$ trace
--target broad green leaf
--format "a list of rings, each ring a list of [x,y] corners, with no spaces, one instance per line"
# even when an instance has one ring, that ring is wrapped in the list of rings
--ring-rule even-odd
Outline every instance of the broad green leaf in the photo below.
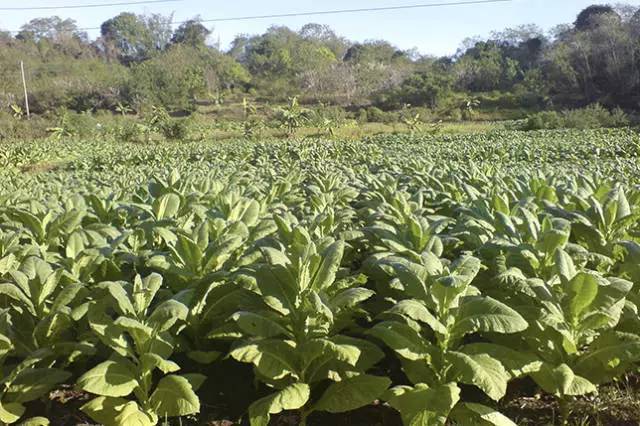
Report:
[[[472,343],[462,347],[459,351],[471,355],[486,354],[500,361],[513,378],[518,378],[539,370],[543,364],[534,354],[523,351],[512,349],[505,346],[489,343]]]
[[[391,380],[385,377],[372,376],[368,375],[360,375],[337,382],[332,383],[325,391],[320,399],[312,408],[317,411],[325,411],[333,413],[341,413],[357,409],[371,403],[382,395],[387,389],[391,383]]]
[[[63,370],[50,368],[29,368],[21,371],[15,378],[6,390],[6,397],[12,401],[22,403],[33,401],[45,395],[57,385],[71,377],[71,374]]]
[[[567,300],[565,305],[572,320],[576,321],[582,314],[594,301],[598,293],[599,284],[597,278],[588,273],[580,272],[567,284]]]
[[[100,396],[91,400],[83,405],[80,410],[96,421],[106,426],[118,426],[114,422],[117,415],[128,401],[122,398]]]
[[[175,300],[170,299],[157,306],[147,320],[148,324],[158,331],[163,332],[168,330],[178,321],[184,321],[188,314],[188,308],[183,304]]]
[[[465,424],[476,426],[487,426],[491,425],[496,426],[518,426],[513,421],[493,408],[481,404],[473,403],[464,403],[457,406],[452,415],[453,418]]]
[[[269,338],[277,336],[289,336],[292,334],[279,324],[276,320],[260,314],[249,312],[237,312],[231,317],[238,325],[243,332],[251,336],[253,336]]]
[[[150,398],[150,404],[154,407],[155,411],[161,418],[165,416],[171,417],[182,416],[198,413],[200,410],[200,404],[199,399],[193,390],[191,384],[186,378],[175,375],[168,375],[161,379]]]
[[[281,265],[274,265],[260,268],[256,273],[257,283],[265,303],[283,315],[287,315],[299,305],[298,296],[299,296],[297,278],[295,278],[287,268]]]
[[[153,426],[157,424],[157,419],[142,411],[141,411],[136,402],[130,401],[123,406],[114,419],[114,426]]]
[[[0,421],[7,424],[11,424],[17,422],[20,418],[25,413],[26,409],[22,404],[16,402],[2,403],[0,401]]]
[[[134,281],[133,294],[132,298],[135,311],[140,314],[150,306],[151,302],[162,285],[163,280],[162,276],[156,273],[153,273],[143,279],[139,276],[136,276]]]
[[[452,334],[459,337],[465,336],[467,334],[479,332],[514,333],[525,330],[529,325],[518,312],[504,304],[490,297],[473,296],[463,298],[457,316],[455,324],[452,330]]]
[[[270,414],[277,414],[285,410],[296,410],[301,408],[308,402],[310,395],[310,386],[304,383],[295,383],[274,394],[270,395],[252,403],[249,409],[249,417],[251,426],[268,426],[270,418]]]
[[[419,321],[426,324],[434,331],[443,335],[449,334],[446,328],[427,308],[427,307],[418,301],[414,300],[405,300],[398,303],[387,312],[389,313],[402,315],[412,319],[412,320]]]
[[[401,386],[390,389],[387,393],[386,399],[391,406],[400,412],[403,422],[407,426],[427,426],[444,425],[450,412],[460,399],[460,390],[454,382],[448,384],[431,387],[424,384],[417,384],[415,387]]]
[[[560,397],[569,396],[577,396],[595,392],[597,391],[596,386],[584,378],[576,375],[568,365],[562,364],[557,367],[544,363],[541,369],[537,372],[531,374],[531,376],[540,387],[546,392]]]
[[[311,288],[312,289],[318,292],[324,290],[332,285],[335,280],[336,273],[340,266],[344,251],[344,241],[337,241],[329,246],[322,254],[322,259],[317,271],[312,279]]]
[[[140,362],[142,366],[144,371],[153,371],[156,367],[161,371],[166,374],[175,372],[180,370],[180,366],[174,362],[170,360],[165,359],[156,354],[152,353],[144,353],[140,358]]]
[[[508,381],[510,380],[510,375],[499,361],[486,354],[469,355],[461,352],[450,351],[445,354],[445,362],[451,365],[447,375],[449,379],[476,386],[486,393],[489,397],[496,401],[500,399],[505,395]]]
[[[239,362],[252,363],[260,373],[269,378],[278,380],[287,376],[296,374],[297,354],[295,347],[291,344],[282,340],[268,339],[253,342],[252,341],[241,343],[231,350],[230,356]]]
[[[569,255],[564,250],[558,249],[555,253],[554,257],[555,261],[555,265],[558,274],[564,282],[568,282],[570,280],[575,276],[577,272],[573,261]]]
[[[98,395],[116,397],[127,396],[139,385],[132,367],[123,361],[117,361],[109,360],[100,364],[83,374],[78,380],[78,386],[88,392]]]
[[[603,334],[591,344],[589,348],[580,356],[575,364],[575,372],[595,384],[606,383],[624,375],[627,371],[631,370],[631,366],[640,362],[640,336],[635,334],[615,332],[611,331]]]
[[[120,283],[112,282],[104,283],[109,293],[113,298],[116,303],[119,310],[122,315],[131,316],[135,316],[135,310],[128,295],[126,291]]]
[[[65,254],[68,258],[72,259],[76,259],[80,253],[84,250],[85,246],[84,245],[84,240],[80,232],[76,231],[70,235],[67,241],[66,249],[65,250]]]
[[[151,426],[157,424],[157,419],[147,413],[141,412],[135,401],[129,401],[123,398],[107,397],[102,396],[93,399],[82,406],[80,409],[94,420],[100,423],[104,426]]]
[[[548,256],[553,255],[558,248],[564,248],[567,243],[569,239],[569,233],[565,231],[554,229],[548,231],[543,233],[541,241],[538,244],[538,249],[540,250]]]
[[[351,288],[342,291],[330,300],[329,305],[335,311],[352,308],[364,301],[372,297],[375,293],[374,291],[363,288]]]
[[[8,297],[12,299],[17,302],[19,302],[23,305],[34,315],[36,315],[36,311],[35,307],[32,302],[23,291],[20,290],[16,285],[8,283],[0,283],[0,294]]]
[[[407,325],[402,323],[387,321],[378,324],[368,331],[368,334],[379,339],[389,347],[403,357],[410,360],[429,359],[433,350],[423,338],[413,329]]]
[[[190,351],[186,353],[189,358],[201,364],[206,365],[210,364],[221,357],[221,353],[217,351]]]
[[[206,376],[202,374],[194,373],[189,373],[191,374],[186,374],[180,375],[183,377],[190,383],[192,388],[194,392],[198,390],[204,383],[207,379],[207,376]]]
[[[50,422],[48,418],[42,417],[33,417],[20,422],[20,426],[49,426]]]
[[[172,193],[168,193],[161,196],[154,201],[153,206],[153,211],[155,216],[157,220],[160,220],[172,218],[179,212],[180,206],[181,201],[179,195]]]
[[[137,344],[142,344],[146,342],[150,338],[153,333],[153,329],[132,318],[124,317],[119,317],[114,321],[114,325],[119,327],[126,331],[133,336]]]
[[[198,244],[191,239],[183,235],[178,235],[176,244],[174,249],[176,254],[178,255],[186,267],[193,272],[198,272],[204,254]]]

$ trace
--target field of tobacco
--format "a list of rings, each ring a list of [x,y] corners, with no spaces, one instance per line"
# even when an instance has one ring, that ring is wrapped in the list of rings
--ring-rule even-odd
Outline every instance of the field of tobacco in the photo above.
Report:
[[[595,131],[501,132],[479,135],[425,137],[387,136],[360,141],[246,141],[145,145],[102,143],[98,141],[34,142],[0,145],[0,424],[47,425],[101,424],[108,426],[251,424],[306,425],[340,424],[429,426],[434,425],[596,424],[598,419],[578,417],[576,402],[597,400],[599,390],[618,384],[637,385],[640,368],[640,135],[630,130]],[[554,418],[529,420],[508,402],[518,398],[547,401],[557,412]]]

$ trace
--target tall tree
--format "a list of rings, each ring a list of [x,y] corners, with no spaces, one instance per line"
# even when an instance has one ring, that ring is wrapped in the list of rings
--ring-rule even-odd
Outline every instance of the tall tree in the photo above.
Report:
[[[46,39],[56,42],[73,37],[86,37],[86,34],[79,32],[76,21],[72,19],[63,19],[57,16],[33,19],[26,24],[22,26],[20,31],[15,38],[26,41],[30,40],[35,42]]]
[[[204,47],[208,38],[212,32],[201,23],[199,18],[194,18],[180,25],[173,35],[171,42],[175,44],[185,44],[194,47]]]
[[[597,18],[604,15],[609,15],[614,16],[620,19],[620,17],[613,7],[606,5],[591,5],[580,12],[574,24],[575,28],[579,31],[587,30],[598,24]]]
[[[162,51],[170,42],[172,32],[171,25],[172,18],[155,14],[144,16],[126,12],[104,22],[101,26],[102,41],[106,45],[105,50],[113,49],[121,61],[126,64],[142,61],[149,58],[156,52]]]

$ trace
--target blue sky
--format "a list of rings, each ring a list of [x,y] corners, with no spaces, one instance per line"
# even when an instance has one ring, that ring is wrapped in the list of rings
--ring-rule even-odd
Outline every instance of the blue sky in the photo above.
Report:
[[[579,11],[598,0],[514,0],[510,3],[503,3],[364,13],[215,23],[212,41],[220,40],[223,48],[239,33],[260,33],[272,25],[285,25],[296,29],[309,22],[315,22],[330,25],[336,32],[353,40],[386,39],[404,49],[417,48],[421,53],[436,54],[450,54],[455,52],[465,38],[476,35],[485,36],[492,31],[529,23],[535,23],[547,30],[558,24],[572,22]],[[247,0],[225,1],[183,0],[182,2],[156,5],[56,11],[0,11],[0,29],[16,30],[25,22],[36,17],[57,15],[75,19],[81,27],[96,27],[108,18],[126,10],[137,13],[151,12],[174,15],[176,21],[185,20],[199,14],[203,19],[355,8],[393,6],[435,2],[431,0],[286,0],[271,1]],[[19,7],[89,4],[101,3],[97,0],[22,0],[18,3],[5,0],[0,0],[0,6]],[[624,3],[640,7],[640,0],[628,0]],[[92,37],[97,36],[98,31],[89,31]]]

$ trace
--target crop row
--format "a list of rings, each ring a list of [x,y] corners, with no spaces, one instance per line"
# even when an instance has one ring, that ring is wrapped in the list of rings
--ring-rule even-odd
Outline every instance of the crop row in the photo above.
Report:
[[[640,191],[634,171],[636,134],[585,133],[586,142],[554,149],[585,153],[579,160],[545,159],[538,167],[506,141],[522,135],[516,132],[482,141],[480,135],[436,143],[400,138],[377,139],[366,143],[273,143],[206,148],[188,145],[160,149],[156,177],[143,179],[153,166],[151,150],[99,159],[105,166],[92,172],[82,164],[96,164],[96,158],[74,160],[38,174],[4,170],[8,184],[0,190],[0,315],[0,423],[22,422],[49,392],[69,384],[90,396],[80,409],[93,420],[104,425],[147,425],[204,412],[200,399],[225,385],[207,377],[211,364],[233,362],[252,366],[256,392],[243,417],[253,425],[267,425],[273,415],[291,410],[302,425],[321,412],[344,413],[380,400],[397,411],[406,425],[479,424],[509,425],[514,423],[495,409],[511,383],[529,380],[565,407],[572,398],[596,392],[599,386],[638,372],[640,361]],[[492,164],[471,164],[464,155],[485,154],[504,145]],[[118,160],[139,155],[143,172]],[[606,150],[626,150],[617,159],[607,159]],[[23,424],[47,424],[44,418],[35,417]],[[570,164],[582,161],[585,168],[570,171]],[[162,174],[162,160],[176,169]],[[38,147],[24,158],[39,158]],[[529,141],[510,142],[523,148]],[[92,144],[98,154],[106,149]]]

